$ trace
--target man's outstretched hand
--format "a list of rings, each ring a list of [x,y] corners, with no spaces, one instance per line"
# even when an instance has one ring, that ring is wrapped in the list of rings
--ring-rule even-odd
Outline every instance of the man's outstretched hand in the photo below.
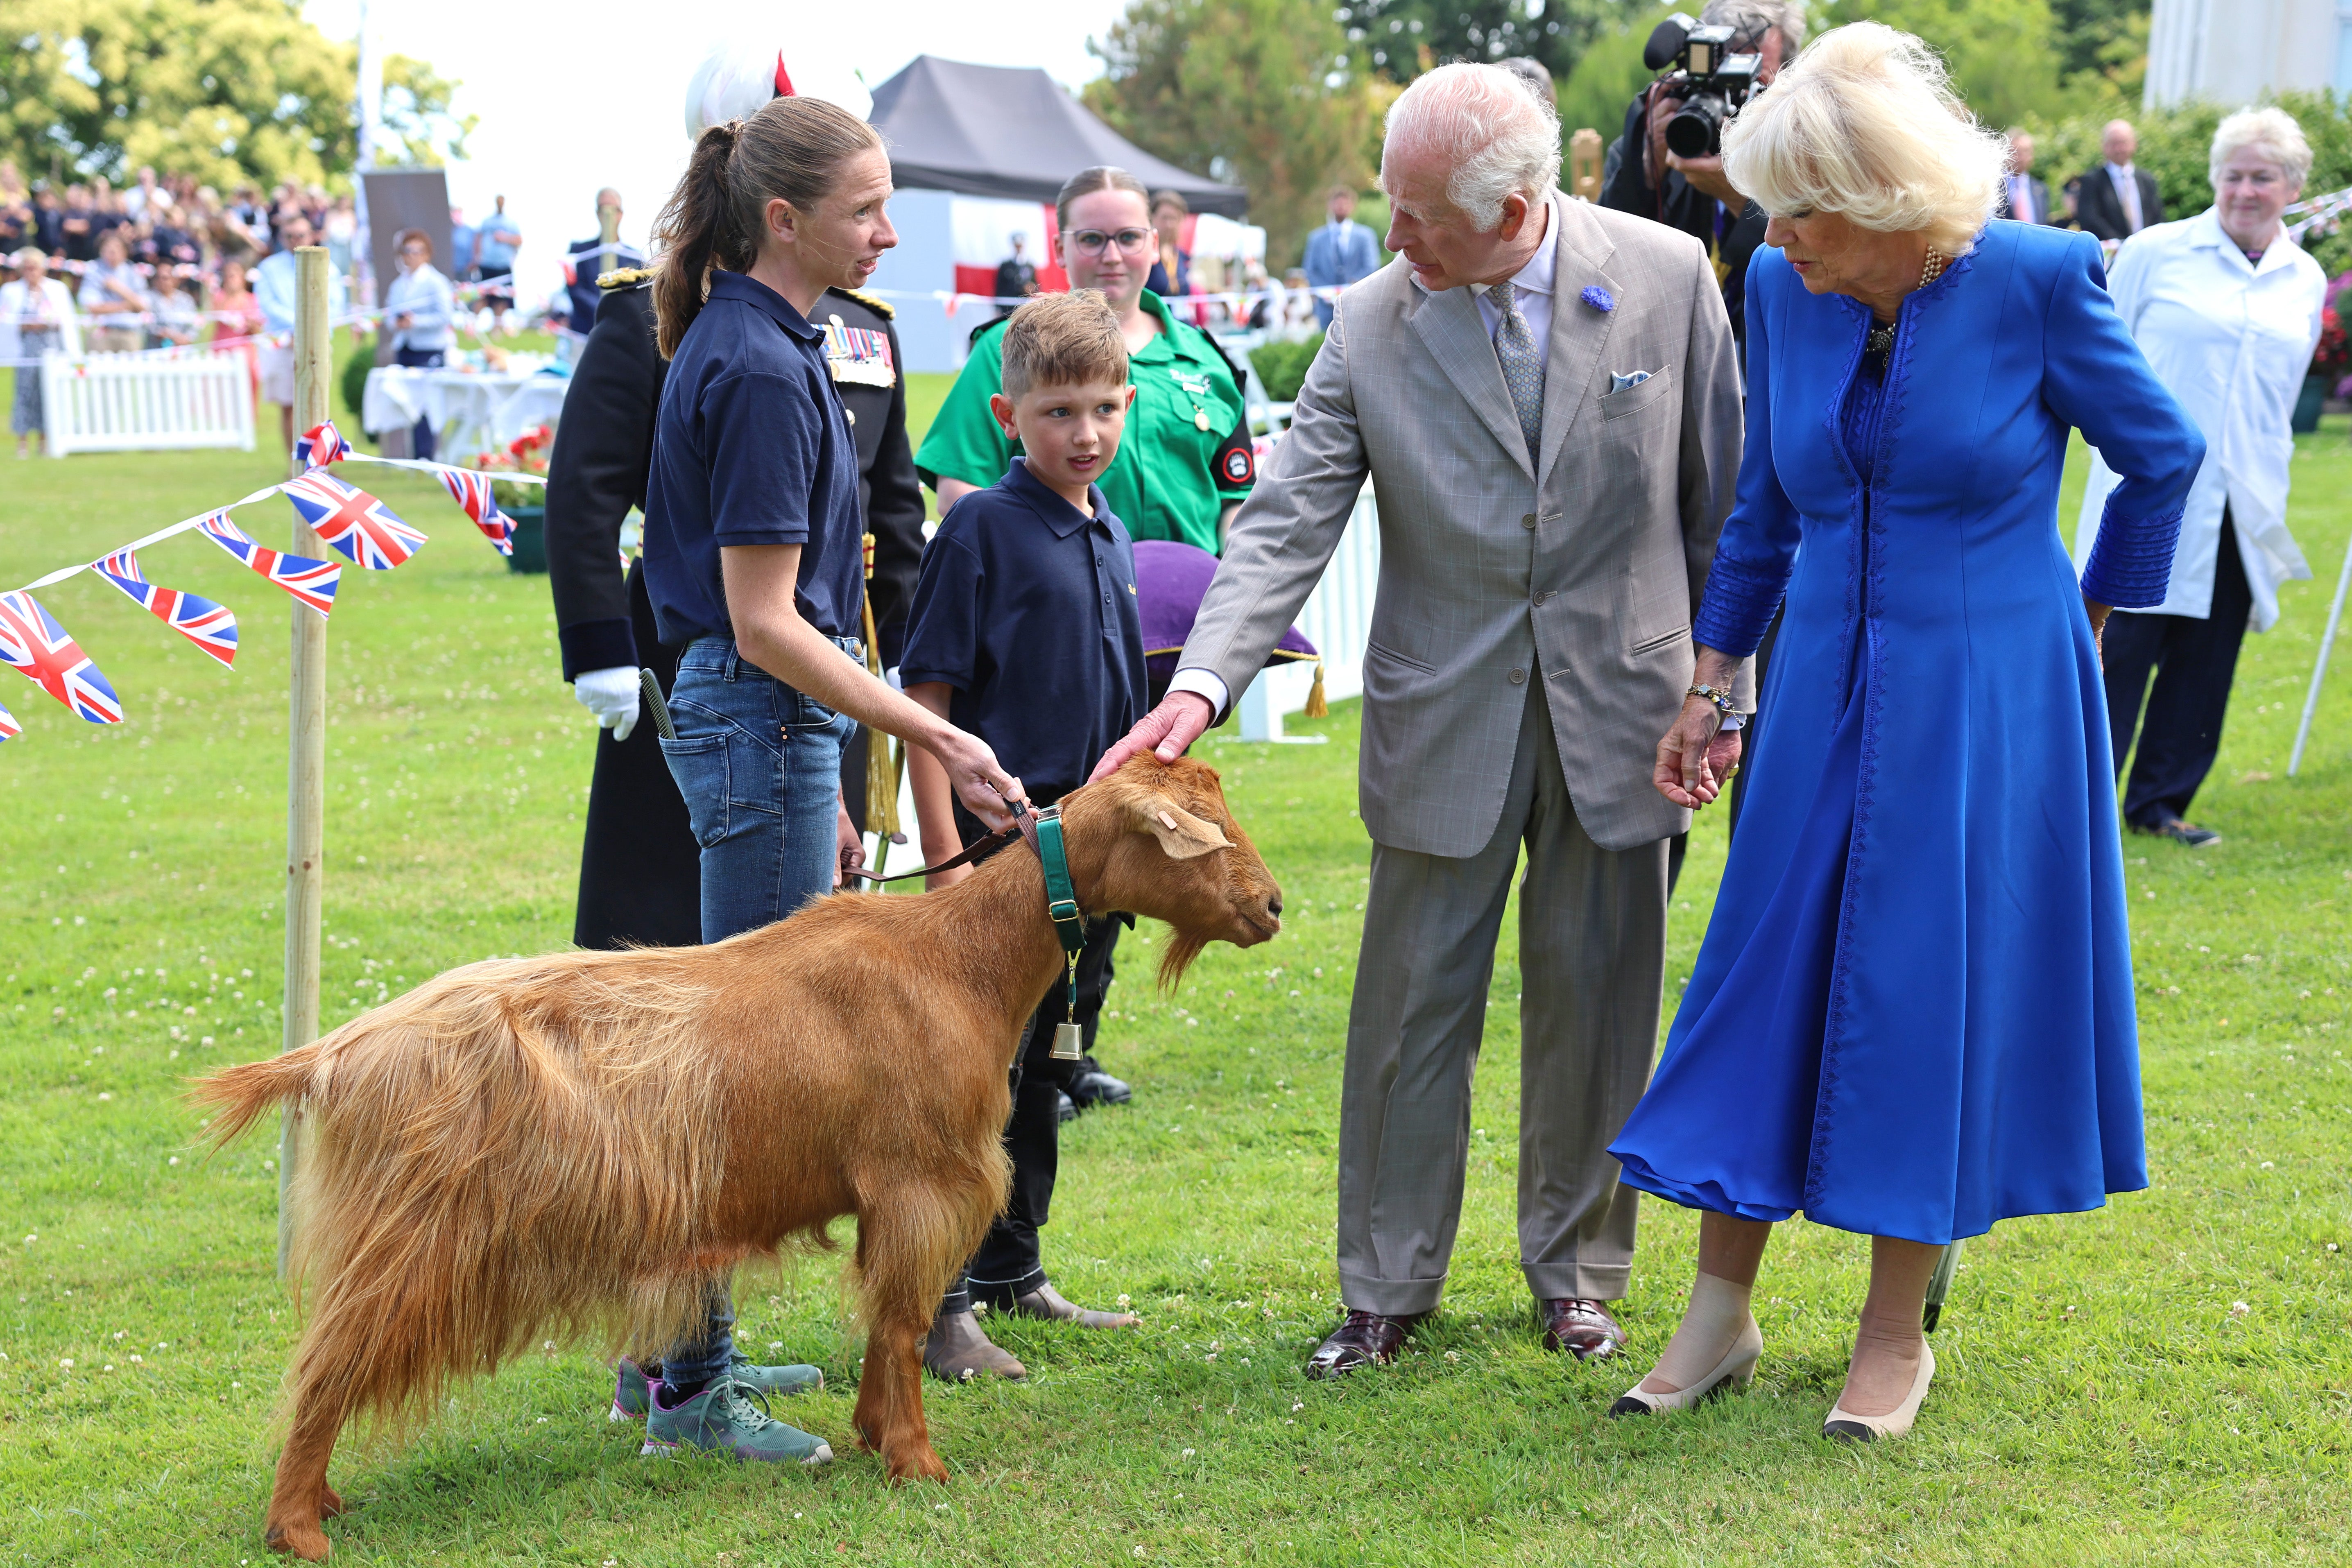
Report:
[[[1192,691],[1173,691],[1106,752],[1089,775],[1089,783],[1104,778],[1118,771],[1130,757],[1149,750],[1163,763],[1171,763],[1185,752],[1195,740],[1209,728],[1215,716],[1206,698]]]

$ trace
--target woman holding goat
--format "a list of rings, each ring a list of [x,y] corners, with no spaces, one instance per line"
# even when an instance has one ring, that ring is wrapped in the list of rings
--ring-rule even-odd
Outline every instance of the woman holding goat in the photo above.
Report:
[[[774,922],[837,884],[840,854],[856,845],[838,800],[840,751],[859,721],[935,756],[965,807],[994,828],[1008,824],[1004,803],[1023,794],[985,744],[867,674],[857,640],[864,581],[856,450],[810,314],[826,288],[862,286],[897,237],[883,210],[892,184],[882,142],[867,124],[828,102],[792,96],[704,132],[656,231],[666,254],[655,289],[659,351],[671,362],[659,410],[646,509],[644,574],[663,641],[686,645],[669,705],[677,735],[661,742],[701,848],[701,930],[706,943]],[[806,1369],[761,1368],[734,1354],[726,1284],[713,1278],[705,1334],[669,1352],[648,1400],[647,1453],[685,1446],[723,1449],[753,1460],[818,1462],[824,1444],[761,1414],[745,1395],[791,1390],[812,1381]]]

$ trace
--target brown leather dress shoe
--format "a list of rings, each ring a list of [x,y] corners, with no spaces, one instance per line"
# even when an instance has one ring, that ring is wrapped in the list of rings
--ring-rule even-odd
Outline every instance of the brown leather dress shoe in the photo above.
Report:
[[[1604,1303],[1591,1299],[1541,1299],[1535,1303],[1544,1330],[1543,1344],[1547,1350],[1565,1350],[1580,1361],[1606,1360],[1622,1352],[1625,1342],[1623,1331],[1611,1315]]]
[[[1348,1373],[1366,1365],[1385,1365],[1393,1362],[1410,1330],[1421,1317],[1391,1317],[1368,1311],[1349,1310],[1343,1321],[1318,1346],[1305,1369],[1309,1379],[1326,1379]]]

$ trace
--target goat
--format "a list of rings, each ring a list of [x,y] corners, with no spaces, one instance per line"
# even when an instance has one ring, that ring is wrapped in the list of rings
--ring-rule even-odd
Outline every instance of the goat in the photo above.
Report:
[[[272,1105],[286,1105],[300,1137],[289,1278],[316,1281],[316,1302],[288,1374],[290,1424],[268,1512],[267,1544],[313,1562],[329,1554],[320,1520],[343,1507],[326,1477],[337,1436],[354,1415],[421,1417],[456,1379],[489,1373],[546,1335],[657,1352],[698,1322],[706,1282],[797,1240],[822,1246],[831,1220],[856,1216],[855,1263],[870,1334],[853,1421],[860,1447],[879,1452],[891,1479],[946,1479],[921,1408],[921,1344],[940,1295],[1007,1198],[1008,1074],[1026,1021],[1064,970],[1036,856],[1015,845],[951,888],[918,898],[845,893],[813,902],[783,921],[709,946],[484,961],[454,970],[293,1051],[199,1079],[194,1098],[220,1110],[214,1147],[236,1139]],[[1281,889],[1227,809],[1214,770],[1189,759],[1164,765],[1147,754],[1065,800],[1066,857],[1082,907],[1160,918],[1174,929],[1159,976],[1169,988],[1211,940],[1255,946],[1280,930]]]

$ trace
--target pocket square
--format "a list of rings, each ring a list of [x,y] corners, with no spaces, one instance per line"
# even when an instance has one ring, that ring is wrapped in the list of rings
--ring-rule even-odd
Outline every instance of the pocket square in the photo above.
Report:
[[[1630,373],[1612,373],[1611,393],[1616,393],[1642,384],[1651,378],[1654,373],[1646,371],[1637,371]]]

